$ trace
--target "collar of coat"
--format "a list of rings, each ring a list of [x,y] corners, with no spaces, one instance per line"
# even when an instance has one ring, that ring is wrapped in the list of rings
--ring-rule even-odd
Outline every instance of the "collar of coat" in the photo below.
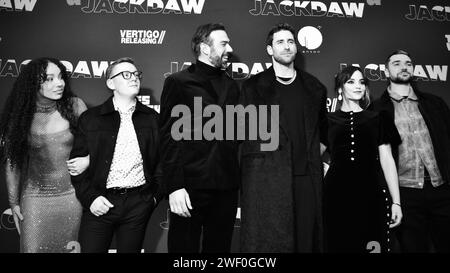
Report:
[[[275,105],[279,104],[280,99],[279,95],[275,90],[276,78],[274,69],[271,67],[266,70],[260,73],[258,79],[256,83],[256,90],[263,99],[270,105]],[[310,98],[314,101],[321,96],[324,91],[326,94],[326,89],[315,77],[300,69],[295,67],[297,74],[297,79],[295,80],[300,80],[302,86],[304,90],[305,96]],[[322,92],[316,92],[320,90]],[[314,106],[313,104],[308,106]]]
[[[100,114],[102,115],[106,115],[112,113],[116,111],[113,102],[113,96],[110,96],[107,101],[105,101],[101,107]],[[145,113],[153,113],[154,110],[146,106],[145,106],[136,99],[136,105],[135,112],[137,111]]]
[[[391,102],[391,97],[387,88],[380,98],[380,102],[381,100],[384,104],[385,103]],[[413,87],[412,86],[414,94],[416,95],[417,99],[419,102],[425,99],[426,99],[423,92],[420,91]]]

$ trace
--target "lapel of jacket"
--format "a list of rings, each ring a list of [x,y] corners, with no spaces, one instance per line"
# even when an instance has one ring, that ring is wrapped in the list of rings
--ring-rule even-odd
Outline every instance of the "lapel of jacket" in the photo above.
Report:
[[[271,120],[270,124],[275,125],[277,121],[272,120],[269,110],[271,105],[280,105],[280,96],[275,90],[275,85],[276,81],[275,74],[273,67],[270,68],[263,72],[261,72],[260,78],[257,84],[256,90],[263,99],[268,107],[268,112],[267,116],[269,120]],[[281,107],[279,107],[279,121],[278,119],[279,126],[284,133],[289,138],[287,131],[287,123],[284,116],[283,111]]]
[[[203,103],[210,104],[210,102],[212,102],[217,103],[218,99],[218,97],[217,93],[213,90],[209,88],[204,88],[205,92],[206,90],[206,95],[210,98],[203,98]],[[193,77],[197,78],[198,82],[202,82],[204,83],[208,81],[206,80],[205,79],[205,78],[198,74],[198,69],[199,69],[196,64],[192,64],[188,69],[188,71],[194,75],[196,75]],[[215,88],[214,84],[213,87],[214,88]]]
[[[228,101],[227,99],[230,94],[229,89],[232,85],[233,82],[228,80],[227,77],[228,77],[226,73],[224,71],[220,77],[216,79],[210,80],[210,82],[216,92],[215,93],[217,97],[217,104],[221,106],[223,108],[226,101]]]
[[[303,93],[301,97],[305,100],[303,104],[304,113],[303,113],[305,125],[305,131],[306,147],[308,151],[313,144],[315,131],[319,129],[318,125],[319,121],[318,119],[320,110],[321,104],[319,100],[314,96],[315,92],[314,87],[315,89],[317,85],[312,78],[308,78],[304,72],[296,68],[297,72],[298,79],[303,89],[299,91]]]
[[[389,93],[386,89],[385,91],[380,98],[380,105],[379,109],[375,109],[378,111],[385,111],[389,113],[390,117],[394,120],[395,120],[395,111],[393,103],[390,98]]]
[[[112,128],[109,130],[111,130],[117,134],[118,131],[120,126],[120,117],[119,113],[115,110],[113,102],[113,96],[110,96],[107,101],[104,102],[101,106],[100,111],[100,115],[104,116],[111,115],[112,124],[110,128]]]

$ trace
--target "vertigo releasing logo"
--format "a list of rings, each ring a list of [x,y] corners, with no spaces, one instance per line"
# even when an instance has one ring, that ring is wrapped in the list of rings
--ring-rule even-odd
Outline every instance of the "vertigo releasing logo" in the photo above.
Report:
[[[326,3],[318,1],[291,1],[285,0],[281,1],[269,0],[254,0],[254,5],[253,9],[249,10],[250,14],[256,16],[262,15],[289,16],[324,17],[322,16],[330,17],[353,18],[353,17],[362,18],[364,13],[365,3],[345,2],[332,2]],[[381,0],[367,0],[367,5],[381,5]]]
[[[409,11],[405,16],[406,19],[414,21],[415,20],[420,21],[424,20],[431,21],[450,21],[450,6],[434,6],[430,8],[425,5],[409,5]]]
[[[7,11],[33,11],[34,8],[36,4],[37,0],[0,0],[0,10],[4,9]]]
[[[98,14],[102,13],[133,14],[137,13],[140,14],[156,14],[160,13],[165,14],[201,14],[206,0],[66,0],[68,5],[73,6],[81,6],[81,11],[85,13],[93,13]]]
[[[162,44],[165,36],[166,30],[120,30],[121,42],[121,44]]]
[[[299,30],[297,37],[299,44],[307,49],[306,50],[302,50],[302,53],[320,53],[320,50],[317,50],[321,45],[323,41],[323,37],[322,34],[319,29],[322,27],[318,26],[318,28],[317,28],[310,26],[306,26]]]

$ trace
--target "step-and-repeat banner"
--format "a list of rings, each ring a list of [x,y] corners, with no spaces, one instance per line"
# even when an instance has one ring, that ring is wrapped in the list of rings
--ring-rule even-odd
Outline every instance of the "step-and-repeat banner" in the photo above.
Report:
[[[6,99],[22,67],[28,60],[43,56],[55,57],[63,61],[72,74],[72,86],[75,93],[91,107],[100,104],[110,96],[110,91],[106,88],[104,74],[109,62],[120,57],[127,56],[134,58],[144,75],[139,99],[145,104],[159,111],[159,101],[165,76],[186,68],[195,60],[190,50],[190,40],[198,25],[210,22],[222,22],[226,27],[235,53],[228,68],[229,75],[240,83],[244,80],[270,67],[271,61],[266,52],[265,39],[268,31],[273,25],[283,22],[291,24],[297,30],[298,50],[297,65],[314,75],[328,87],[328,111],[335,111],[336,97],[333,91],[333,76],[343,66],[354,65],[361,66],[369,79],[373,97],[378,98],[387,86],[384,63],[386,56],[396,49],[405,49],[412,54],[418,86],[424,91],[439,95],[450,105],[450,85],[448,81],[448,67],[450,59],[450,3],[446,0],[363,0],[343,1],[235,0],[33,0],[0,0],[0,111],[3,107]],[[19,237],[15,229],[8,204],[3,167],[0,173],[0,252],[17,252],[19,248]],[[167,201],[163,201],[153,215],[149,223],[143,252],[167,252],[166,242],[169,225]],[[232,250],[236,252],[239,236],[239,216],[238,212]]]

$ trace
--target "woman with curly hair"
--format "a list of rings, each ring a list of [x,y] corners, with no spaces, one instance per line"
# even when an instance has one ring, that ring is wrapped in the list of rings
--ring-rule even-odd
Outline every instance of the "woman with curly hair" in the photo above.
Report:
[[[73,141],[72,129],[76,126],[77,119],[82,112],[86,110],[86,106],[82,100],[74,96],[69,85],[69,76],[64,66],[59,60],[51,58],[41,58],[30,61],[21,71],[5,104],[0,123],[1,156],[6,166],[6,180],[9,200],[15,224],[20,236],[20,252],[67,252],[77,250],[77,237],[82,209],[76,197],[70,179],[70,175],[77,175],[83,172],[89,165],[89,157],[77,158],[68,161]]]

